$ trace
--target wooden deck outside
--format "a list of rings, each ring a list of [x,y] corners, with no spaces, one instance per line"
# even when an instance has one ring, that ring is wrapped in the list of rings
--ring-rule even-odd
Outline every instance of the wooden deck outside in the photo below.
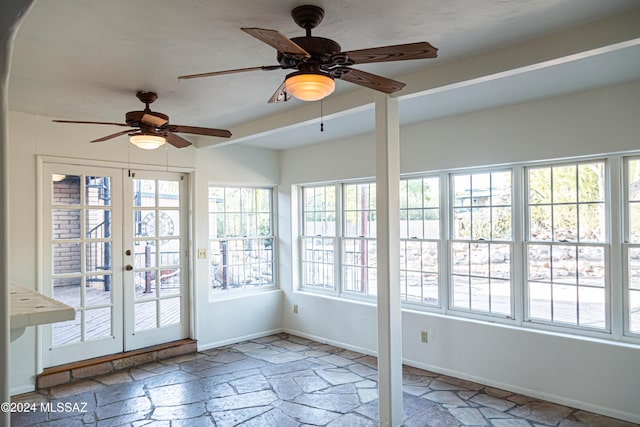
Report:
[[[82,311],[78,309],[81,299],[80,294],[81,290],[80,285],[68,285],[55,287],[53,297],[62,302],[76,308],[76,316],[74,320],[53,324],[53,346],[59,346],[104,338],[123,333],[122,331],[112,331],[112,320],[111,315],[112,307],[108,306],[111,301],[111,293],[102,289],[102,284],[96,283],[86,287],[84,317],[85,317],[84,340],[81,325]],[[151,293],[136,292],[135,317],[135,330],[142,330],[155,328],[158,324],[157,308],[158,304],[155,298],[155,284],[151,289]],[[160,298],[160,327],[180,322],[180,298]],[[170,289],[175,289],[172,283]]]

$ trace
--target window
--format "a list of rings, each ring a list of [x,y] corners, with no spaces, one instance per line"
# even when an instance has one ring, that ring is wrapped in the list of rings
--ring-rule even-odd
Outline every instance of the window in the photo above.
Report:
[[[400,250],[401,295],[403,302],[439,305],[439,251],[440,227],[439,176],[403,179],[400,183],[400,235],[401,239]]]
[[[518,326],[636,343],[640,343],[640,152],[627,157],[619,154],[595,157],[450,171],[400,177],[400,276],[401,296],[403,305],[452,316],[461,316]],[[376,197],[374,181],[352,181],[302,187],[302,208],[303,219],[301,263],[303,286],[311,290],[328,290],[343,297],[374,298],[377,293]]]
[[[512,314],[511,291],[512,227],[512,207],[511,170],[451,175],[451,199],[452,210],[450,256],[452,292],[450,304],[452,308],[508,316]]]
[[[528,241],[526,245],[527,263],[527,298],[528,318],[532,320],[600,329],[607,328],[606,260],[608,251],[607,222],[605,162],[597,161],[527,168],[527,213]]]
[[[625,240],[626,254],[626,305],[626,319],[627,331],[633,334],[640,334],[640,159],[637,158],[627,159],[626,166],[626,198],[627,202],[626,213],[626,236]]]
[[[376,231],[376,189],[374,181],[365,183],[343,184],[343,191],[343,260],[342,265],[343,291],[348,293],[366,295],[377,295],[377,280],[376,270],[377,260]]]
[[[302,204],[303,208],[302,215],[302,285],[309,288],[335,290],[334,272],[335,268],[336,228],[336,190],[335,186],[304,187],[302,191]]]
[[[274,286],[274,266],[273,193],[272,188],[221,187],[209,185],[209,218],[211,277],[212,296],[224,291],[238,289],[257,289]]]

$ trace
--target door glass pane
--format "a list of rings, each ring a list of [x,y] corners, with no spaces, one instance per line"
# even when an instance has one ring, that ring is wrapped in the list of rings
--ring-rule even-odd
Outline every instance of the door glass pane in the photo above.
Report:
[[[156,255],[155,246],[153,241],[136,241],[134,244],[134,268],[137,269],[155,267],[156,265]]]
[[[158,216],[158,226],[157,235],[158,237],[165,236],[173,236],[179,234],[178,231],[180,228],[179,211],[175,210],[171,210],[169,211],[159,211]]]
[[[111,242],[88,242],[85,246],[85,272],[88,273],[107,271],[111,269]]]
[[[52,239],[56,240],[61,239],[79,239],[81,236],[80,217],[81,211],[78,209],[52,209]]]
[[[85,306],[103,305],[112,303],[111,296],[111,287],[112,277],[110,274],[89,276],[86,278],[85,299]]]
[[[181,299],[179,297],[177,298],[164,299],[160,301],[160,307],[161,313],[160,326],[167,326],[167,325],[180,323],[180,303]]]
[[[181,290],[180,273],[180,268],[173,268],[171,269],[161,269],[160,292],[160,296],[175,295],[179,294]]]
[[[156,300],[153,301],[137,303],[135,305],[135,329],[136,331],[155,328],[157,327]]]
[[[151,270],[147,271],[135,272],[135,299],[147,299],[155,296],[155,270]]]
[[[81,277],[75,277],[71,278],[62,278],[53,280],[53,292],[52,297],[57,300],[75,308],[80,307],[81,303]]]
[[[180,191],[179,181],[167,181],[159,180],[158,183],[159,206],[164,207],[175,207],[179,206],[179,189]]]
[[[155,198],[156,200],[156,185],[155,180],[140,180],[136,179],[134,181],[133,205],[136,207],[152,207],[156,205]]]
[[[89,239],[99,239],[111,237],[111,210],[103,210],[92,209],[88,210],[85,210],[85,237]]]
[[[134,211],[134,237],[156,237],[156,215],[155,211]]]
[[[57,205],[78,205],[81,203],[80,180],[80,176],[72,175],[52,174],[52,204]]]
[[[86,183],[85,190],[85,204],[91,206],[109,206],[111,203],[111,180],[109,177],[87,176],[85,178]]]
[[[63,244],[52,244],[53,264],[53,273],[56,274],[80,273],[81,269],[81,247],[79,243],[68,243]]]
[[[81,311],[77,311],[75,319],[63,322],[54,323],[52,326],[53,331],[52,342],[54,346],[58,346],[73,343],[81,342]]]
[[[103,308],[85,310],[85,323],[88,325],[85,334],[85,340],[90,340],[112,336],[111,327],[112,321],[111,317],[112,309],[111,307],[107,307]]]
[[[166,240],[161,242],[160,249],[160,266],[172,266],[180,264],[180,239],[172,239],[170,240]]]

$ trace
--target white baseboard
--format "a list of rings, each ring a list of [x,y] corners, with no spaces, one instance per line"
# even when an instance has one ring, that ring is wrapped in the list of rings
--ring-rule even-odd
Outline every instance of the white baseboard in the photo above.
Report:
[[[505,383],[444,368],[423,363],[408,359],[403,359],[403,363],[410,366],[434,372],[440,374],[454,377],[509,391],[520,394],[554,403],[590,412],[635,423],[640,423],[640,414],[634,414],[584,402],[540,391]]]
[[[602,415],[635,423],[640,423],[640,414],[630,413],[567,398],[510,384],[503,383],[489,379],[419,362],[411,359],[403,358],[403,363],[408,366],[414,367],[434,372],[440,374],[458,378],[505,390],[543,400],[591,412]],[[349,344],[302,332],[287,328],[283,328],[283,332],[339,347],[369,355],[377,356],[377,351],[369,349],[353,346]]]
[[[204,351],[210,349],[238,343],[244,341],[250,340],[280,333],[286,332],[281,328],[274,329],[260,332],[243,336],[236,337],[225,340],[212,342],[205,345],[198,345],[198,351]]]

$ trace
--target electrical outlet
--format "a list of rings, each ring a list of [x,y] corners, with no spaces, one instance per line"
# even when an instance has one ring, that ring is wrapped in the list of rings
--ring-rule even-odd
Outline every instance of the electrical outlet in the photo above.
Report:
[[[205,249],[198,249],[198,259],[206,259],[207,257],[207,250]]]
[[[298,305],[296,304],[294,304],[293,309],[293,313],[297,314],[298,312]]]
[[[424,331],[421,331],[421,342],[424,343],[428,343],[428,332],[426,330],[422,330]]]

